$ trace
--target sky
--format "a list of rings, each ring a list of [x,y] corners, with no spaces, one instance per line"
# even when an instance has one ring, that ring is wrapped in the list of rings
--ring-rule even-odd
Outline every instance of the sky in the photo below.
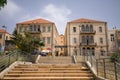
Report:
[[[11,33],[12,33],[16,26],[16,23],[22,22],[24,21],[36,19],[41,18],[49,20],[55,23],[58,30],[59,34],[64,34],[65,29],[67,22],[78,19],[83,18],[91,19],[96,20],[104,21],[108,22],[108,28],[112,28],[115,27],[120,29],[120,0],[8,0],[7,5],[3,8],[0,11],[0,30],[4,24],[7,28],[7,31]]]

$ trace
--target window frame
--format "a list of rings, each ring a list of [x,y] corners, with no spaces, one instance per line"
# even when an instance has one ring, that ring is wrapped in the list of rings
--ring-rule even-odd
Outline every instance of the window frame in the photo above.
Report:
[[[76,30],[76,27],[73,27],[73,31],[75,34]]]
[[[100,44],[103,44],[103,38],[101,37],[98,39],[100,40]]]
[[[103,32],[101,25],[99,28],[99,32]]]

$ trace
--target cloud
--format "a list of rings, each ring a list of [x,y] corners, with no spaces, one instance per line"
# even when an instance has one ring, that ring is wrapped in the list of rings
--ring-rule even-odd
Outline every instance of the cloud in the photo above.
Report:
[[[21,10],[22,9],[11,0],[8,0],[8,1],[7,5],[3,8],[2,9],[0,12],[1,15],[0,16],[2,15],[6,15],[7,17],[11,17],[10,18],[15,16],[15,14],[19,13]]]
[[[47,4],[49,5],[45,6],[42,12],[43,17],[44,17],[53,21],[54,21],[60,33],[64,33],[65,28],[66,26],[66,22],[70,21],[69,20],[68,16],[71,14],[71,10],[67,8],[64,6],[59,6],[59,7],[52,4]]]
[[[49,20],[55,23],[58,30],[60,34],[63,34],[65,30],[66,24],[69,20],[68,16],[71,14],[71,10],[67,8],[64,6],[56,6],[53,4],[49,4],[44,6],[43,7],[38,13],[36,12],[38,14],[34,14],[34,15],[29,13],[24,15],[25,16],[21,17],[19,21],[31,20],[34,19],[41,18]]]

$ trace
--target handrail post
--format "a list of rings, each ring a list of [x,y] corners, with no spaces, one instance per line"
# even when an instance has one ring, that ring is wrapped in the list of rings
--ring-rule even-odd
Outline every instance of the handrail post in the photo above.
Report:
[[[92,59],[92,55],[90,53],[91,63],[91,68],[93,66]]]
[[[115,72],[115,80],[118,80],[117,75],[117,69],[116,62],[114,62],[114,66]]]
[[[8,67],[10,65],[10,61],[11,53],[9,53],[8,56],[9,56],[8,61]]]
[[[96,58],[96,65],[97,77],[98,75],[98,60]]]
[[[104,69],[104,78],[106,78],[106,70],[105,63],[105,59],[103,59],[103,63]]]

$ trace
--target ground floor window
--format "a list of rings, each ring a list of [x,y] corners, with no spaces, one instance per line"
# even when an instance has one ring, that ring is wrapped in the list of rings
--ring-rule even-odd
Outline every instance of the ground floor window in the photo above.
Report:
[[[81,49],[83,50],[82,51],[83,53],[81,54],[86,55],[93,55],[94,57],[95,53],[95,49],[93,48],[88,48],[90,47],[85,48],[85,47]]]

